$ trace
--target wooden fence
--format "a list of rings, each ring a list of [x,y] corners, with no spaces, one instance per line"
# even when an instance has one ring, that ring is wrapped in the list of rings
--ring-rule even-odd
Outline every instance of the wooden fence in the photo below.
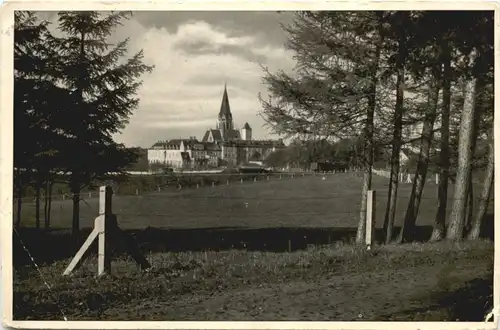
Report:
[[[99,212],[94,221],[94,227],[87,239],[77,252],[63,273],[63,275],[70,275],[87,253],[92,243],[97,239],[98,241],[98,275],[110,274],[111,270],[111,251],[113,245],[118,245],[124,248],[140,267],[142,270],[149,270],[152,266],[144,256],[135,242],[119,227],[117,217],[112,211],[112,206],[113,190],[111,186],[101,186],[99,190]],[[370,250],[374,243],[376,192],[369,189],[367,196],[366,224],[365,229],[365,244],[367,249]],[[289,251],[291,244],[289,240]]]

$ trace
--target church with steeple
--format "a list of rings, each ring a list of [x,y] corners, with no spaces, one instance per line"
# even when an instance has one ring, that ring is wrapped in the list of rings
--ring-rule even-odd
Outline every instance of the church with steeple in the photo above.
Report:
[[[245,123],[243,127],[240,131],[234,128],[234,124],[230,106],[228,94],[227,89],[227,85],[225,85],[220,108],[216,124],[216,128],[207,130],[202,138],[202,142],[208,142],[219,143],[231,141],[242,140],[251,140],[252,134],[252,130],[249,124]]]
[[[166,142],[157,142],[148,151],[148,159],[151,164],[156,163],[165,164],[174,167],[192,168],[196,167],[200,164],[209,164],[213,167],[217,167],[223,165],[231,165],[236,166],[251,161],[263,161],[271,153],[277,150],[285,147],[283,140],[254,140],[252,136],[252,129],[247,121],[240,130],[236,129],[234,123],[229,100],[227,86],[225,84],[215,128],[206,130],[200,142],[194,137],[187,139],[177,139]]]

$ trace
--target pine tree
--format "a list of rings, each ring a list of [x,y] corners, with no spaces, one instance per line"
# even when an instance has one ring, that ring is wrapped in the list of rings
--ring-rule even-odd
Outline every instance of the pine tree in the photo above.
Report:
[[[275,132],[290,136],[299,136],[307,138],[349,138],[362,136],[364,143],[361,164],[364,170],[360,215],[356,242],[363,242],[365,230],[366,210],[366,195],[371,186],[371,174],[373,163],[374,119],[376,110],[383,96],[378,88],[378,76],[383,41],[380,33],[383,13],[379,12],[304,12],[296,14],[295,22],[284,29],[288,34],[287,48],[293,52],[298,63],[294,76],[280,72],[273,74],[266,70],[263,79],[271,96],[269,100],[260,98],[263,108],[263,116]]]
[[[386,38],[394,40],[392,48],[394,49],[389,60],[390,63],[394,63],[394,72],[396,76],[396,99],[394,111],[392,145],[392,150],[390,163],[391,168],[388,191],[388,199],[383,228],[386,235],[385,243],[391,242],[395,216],[397,196],[399,180],[400,162],[400,156],[403,139],[402,135],[403,123],[404,92],[405,78],[405,67],[407,55],[407,50],[410,37],[409,27],[411,27],[410,12],[396,12],[388,14],[386,19],[389,24],[389,28],[384,32],[387,34]],[[392,74],[392,65],[390,71]],[[388,42],[389,46],[392,44]]]
[[[493,185],[494,175],[494,153],[493,132],[493,128],[490,133],[488,138],[489,146],[488,159],[486,171],[483,183],[483,187],[479,201],[478,209],[476,217],[472,220],[471,228],[467,236],[468,240],[474,240],[479,238],[481,231],[481,227],[485,217],[488,206]]]
[[[139,102],[135,94],[142,83],[139,79],[141,75],[154,69],[142,62],[144,52],[141,51],[129,58],[124,58],[127,52],[128,38],[113,46],[107,40],[114,28],[131,14],[124,12],[115,12],[105,15],[92,11],[86,12],[59,12],[59,28],[65,35],[54,39],[52,44],[59,53],[59,60],[57,66],[58,78],[70,96],[63,117],[66,123],[64,129],[66,138],[63,155],[68,159],[67,169],[70,174],[69,184],[73,197],[73,234],[79,231],[79,206],[81,189],[97,178],[101,178],[109,172],[120,172],[137,157],[134,153],[113,141],[112,135],[121,131],[127,122],[130,115],[137,107]]]
[[[435,12],[418,12],[416,19],[412,47],[408,57],[407,66],[414,80],[427,85],[427,102],[419,111],[423,115],[419,154],[418,156],[417,167],[408,205],[401,230],[398,237],[398,242],[414,240],[416,222],[426,179],[430,158],[431,147],[435,131],[434,126],[436,122],[439,95],[442,85],[443,70],[442,65],[449,55],[445,48],[446,44],[444,37],[447,29],[444,25],[443,14]]]
[[[450,163],[450,147],[449,143],[450,135],[450,117],[452,73],[451,62],[451,48],[446,35],[442,40],[442,48],[443,54],[442,59],[443,63],[442,90],[442,100],[440,116],[441,117],[440,138],[439,180],[438,185],[438,207],[435,218],[433,229],[431,236],[431,241],[437,241],[443,239],[445,232],[445,224],[447,204]],[[448,33],[451,31],[443,31],[443,33]]]
[[[34,184],[36,192],[36,227],[40,229],[40,191],[44,182],[52,180],[52,171],[61,160],[58,156],[59,136],[57,122],[57,113],[60,109],[58,100],[64,100],[65,94],[55,83],[52,74],[53,61],[57,56],[54,50],[47,46],[47,42],[50,38],[50,34],[47,28],[48,23],[44,21],[40,22],[34,13],[29,12],[15,11],[14,53],[14,162],[18,202],[17,211],[17,226],[20,222],[21,210],[21,200],[23,188],[30,184]]]
[[[454,194],[454,200],[452,206],[452,211],[450,217],[451,221],[447,231],[447,239],[462,240],[465,222],[466,201],[468,195],[470,171],[472,156],[472,152],[471,148],[473,136],[474,116],[477,80],[474,76],[468,82],[462,114],[459,138],[459,154],[457,170],[457,177]],[[470,66],[473,66],[477,55],[475,49],[471,55]]]
[[[474,155],[480,130],[489,125],[488,120],[493,107],[488,109],[488,85],[492,84],[493,62],[493,12],[474,12],[467,16],[462,16],[458,32],[461,42],[456,44],[458,50],[464,57],[465,64],[462,68],[462,76],[466,81],[464,98],[458,140],[458,159],[456,171],[456,182],[449,224],[446,235],[446,239],[462,240],[464,235],[464,228],[466,222],[467,198],[472,203],[470,190],[472,182],[471,178]]]

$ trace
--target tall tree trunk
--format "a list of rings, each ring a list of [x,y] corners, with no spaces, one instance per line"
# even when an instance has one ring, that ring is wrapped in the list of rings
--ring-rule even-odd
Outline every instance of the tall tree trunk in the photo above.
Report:
[[[481,115],[484,110],[480,107],[483,103],[485,83],[484,79],[478,78],[476,81],[476,101],[474,105],[473,125],[470,150],[471,154],[471,165],[469,169],[468,188],[467,200],[466,205],[466,217],[464,229],[466,235],[471,229],[473,218],[474,201],[473,180],[473,171],[474,167],[476,150],[477,142],[479,135],[479,128],[481,119]]]
[[[72,199],[73,203],[72,216],[72,232],[73,236],[77,236],[80,228],[79,227],[79,207],[80,197],[81,187],[80,183],[76,182],[74,182],[71,187]]]
[[[82,187],[82,171],[79,163],[77,166],[73,167],[70,180],[70,190],[72,194],[73,209],[72,210],[72,234],[77,241],[80,227],[79,224],[79,209],[80,195]],[[80,63],[82,71],[77,82],[76,94],[78,95],[78,103],[79,111],[83,113],[85,109],[84,108],[85,101],[83,92],[84,80],[85,79],[84,74],[87,73],[85,69],[85,41],[86,33],[80,30]],[[85,144],[87,134],[88,130],[83,129],[81,133],[83,133],[77,137],[77,145],[80,146]]]
[[[472,178],[472,170],[469,171],[468,187],[467,192],[468,190],[466,205],[466,218],[464,226],[464,231],[466,235],[469,232],[471,228],[473,215],[474,201],[473,185]]]
[[[491,191],[493,186],[494,172],[494,143],[492,131],[489,137],[489,146],[488,161],[484,180],[483,185],[483,189],[480,197],[477,214],[474,220],[471,225],[471,228],[468,234],[467,238],[470,240],[475,240],[479,238],[481,230],[481,226],[484,219],[489,202]]]
[[[440,146],[439,179],[438,186],[438,206],[434,222],[433,230],[430,241],[438,241],[443,239],[445,235],[446,223],[446,216],[448,192],[450,167],[450,145],[449,141],[450,137],[450,117],[451,95],[451,64],[450,51],[448,46],[446,43],[444,49],[443,74],[443,79],[442,83],[443,91],[443,99],[441,109],[441,124],[440,133],[441,137]]]
[[[407,242],[413,240],[415,237],[415,225],[418,214],[422,194],[425,183],[429,160],[430,149],[433,137],[433,128],[436,117],[439,92],[440,88],[439,84],[440,80],[435,76],[431,81],[429,88],[428,108],[424,117],[419,155],[416,172],[408,205],[403,224],[397,239],[398,243]]]
[[[381,50],[382,38],[380,37],[376,45],[374,62],[371,69],[371,84],[368,90],[368,104],[364,134],[365,143],[363,159],[363,178],[361,198],[360,216],[357,228],[356,241],[357,244],[364,244],[366,229],[367,191],[371,189],[372,179],[373,155],[374,115],[376,106],[376,96],[378,79],[377,78]]]
[[[36,194],[35,199],[35,217],[36,225],[35,223],[36,229],[40,229],[40,209],[41,181],[38,177],[36,180],[35,187]],[[39,174],[40,173],[37,173],[37,177]]]
[[[48,211],[49,197],[50,193],[49,191],[50,181],[52,180],[48,179],[45,183],[44,192],[44,228],[47,229],[49,228],[48,223]]]
[[[49,182],[48,201],[48,203],[46,223],[46,228],[50,228],[51,212],[52,195],[54,182],[51,179]]]
[[[392,237],[396,207],[397,193],[398,189],[400,166],[400,157],[402,141],[402,121],[403,117],[404,83],[404,73],[405,49],[405,35],[400,33],[398,45],[398,53],[396,65],[397,76],[396,87],[396,100],[394,118],[393,146],[392,148],[390,177],[388,191],[388,200],[385,215],[383,230],[386,235],[385,242],[388,245],[392,239]]]
[[[463,235],[465,218],[466,204],[472,156],[471,152],[471,148],[473,137],[476,85],[476,78],[472,77],[467,83],[463,108],[461,119],[459,135],[457,174],[452,208],[449,225],[447,231],[447,239],[455,240],[459,240],[463,239]],[[471,55],[471,63],[474,63],[475,57],[475,51]]]

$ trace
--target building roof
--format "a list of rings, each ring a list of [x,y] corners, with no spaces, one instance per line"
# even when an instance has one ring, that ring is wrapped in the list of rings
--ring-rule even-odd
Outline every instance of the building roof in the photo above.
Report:
[[[201,143],[200,142],[193,144],[192,147],[193,150],[204,150],[205,148],[204,143]]]
[[[227,133],[227,139],[240,139],[241,137],[240,132],[237,130],[232,130],[228,132]]]
[[[213,151],[217,151],[221,149],[219,145],[216,143],[204,143],[205,147],[206,150]]]
[[[196,139],[192,138],[188,139],[173,139],[169,141],[159,141],[153,144],[151,148],[152,149],[177,149],[181,146],[180,145],[182,141],[187,148],[188,148],[195,144],[200,142]]]
[[[223,141],[223,138],[220,130],[216,129],[210,129],[205,132],[201,142],[208,142],[208,138],[211,131],[214,141],[220,142]],[[241,137],[240,132],[237,130],[231,130],[226,133],[226,139],[240,139]]]
[[[171,139],[167,144],[167,145],[174,146],[180,146],[181,142],[183,142],[185,146],[190,146],[198,142],[200,142],[196,139]]]
[[[220,146],[216,143],[208,142],[197,142],[199,143],[195,143],[192,147],[193,150],[198,151],[215,151],[220,150]]]
[[[161,149],[165,148],[166,144],[166,142],[164,141],[158,141],[156,142],[152,145],[150,149]]]
[[[183,139],[173,139],[169,141],[166,144],[170,146],[171,145],[179,146],[182,140]]]
[[[274,147],[281,148],[285,147],[285,146],[282,140],[235,140],[231,141],[226,141],[222,143],[226,146],[245,147],[256,148],[267,148]]]
[[[210,132],[211,132],[213,137],[215,141],[221,141],[222,139],[221,133],[219,130],[215,129],[210,129],[206,131],[202,139],[202,142],[207,142]]]
[[[226,84],[225,83],[224,90],[221,105],[219,114],[219,118],[233,119],[232,118],[232,116],[230,108],[227,90]]]
[[[251,130],[251,128],[249,124],[247,123],[249,122],[246,122],[243,127],[243,129],[250,130]]]

